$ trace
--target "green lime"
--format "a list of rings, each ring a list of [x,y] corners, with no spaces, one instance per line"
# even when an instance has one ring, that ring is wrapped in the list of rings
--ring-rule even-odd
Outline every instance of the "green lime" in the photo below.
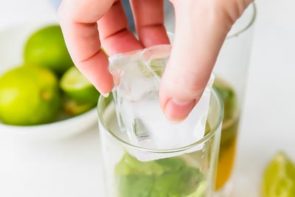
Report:
[[[220,78],[216,78],[214,82],[214,83],[213,87],[216,89],[224,103],[224,121],[228,121],[236,118],[237,112],[238,112],[237,105],[237,97],[235,92],[233,88],[226,82]]]
[[[93,104],[97,103],[97,102],[99,95],[98,91],[95,88],[75,67],[70,67],[72,68],[68,69],[61,79],[60,84],[61,89],[64,91],[67,97],[80,103],[86,103]]]
[[[74,116],[79,115],[90,110],[91,109],[97,104],[95,103],[91,103],[87,102],[85,103],[81,103],[71,99],[66,98],[63,102],[63,109],[66,115],[70,116]]]
[[[269,163],[264,172],[262,186],[262,196],[265,197],[294,197],[295,195],[295,166],[292,162],[284,153],[280,152],[280,153],[276,154],[270,163]]]
[[[231,85],[220,78],[216,78],[216,79],[213,86],[220,96],[223,101],[224,105],[224,116],[222,128],[221,145],[222,146],[221,150],[222,152],[222,148],[226,146],[227,145],[231,145],[233,141],[236,137],[239,125],[238,109],[237,100],[237,96],[232,86]]]
[[[0,78],[0,118],[5,124],[20,125],[33,125],[47,123],[53,121],[57,115],[60,104],[60,96],[58,86],[58,82],[54,74],[47,69],[39,67],[27,66],[20,67],[17,67],[7,72],[2,76]]]
[[[66,71],[69,67],[73,65],[73,63],[66,47],[62,32],[60,26],[56,25],[51,25],[53,26],[48,26],[38,30],[31,35],[28,39],[25,45],[24,50],[24,59],[27,65],[36,65],[43,66],[52,70],[59,75]]]

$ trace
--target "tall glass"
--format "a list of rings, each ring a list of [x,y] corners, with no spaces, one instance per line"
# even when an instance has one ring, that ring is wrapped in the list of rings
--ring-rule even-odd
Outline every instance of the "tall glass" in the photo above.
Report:
[[[98,104],[99,125],[101,140],[103,162],[106,193],[104,196],[109,197],[158,197],[163,196],[196,197],[205,197],[213,195],[216,169],[223,115],[223,105],[216,91],[212,90],[205,134],[201,139],[191,144],[173,149],[149,149],[132,144],[119,129],[115,111],[114,102],[112,96],[105,98],[101,97]],[[145,161],[138,159],[138,154],[160,159]]]
[[[224,116],[221,139],[220,149],[217,173],[216,186],[216,190],[228,197],[227,191],[229,193],[231,182],[229,181],[233,171],[236,151],[240,116],[243,102],[250,56],[253,33],[253,26],[256,16],[256,8],[254,3],[252,3],[233,27],[229,33],[220,52],[214,71],[217,75],[217,79],[215,82],[215,87],[220,94],[224,101]]]
[[[222,133],[216,183],[216,190],[220,191],[220,194],[225,192],[229,187],[225,187],[225,185],[230,186],[230,182],[229,180],[233,171],[236,150],[240,116],[242,107],[249,63],[253,33],[253,28],[256,17],[256,8],[255,3],[252,3],[234,25],[228,35],[222,47],[216,63],[214,72],[217,76],[217,79],[215,83],[215,87],[220,94],[224,101],[225,108],[224,123],[223,121]],[[175,20],[173,11],[173,7],[169,1],[165,1],[165,25],[167,30],[173,34],[174,30]]]

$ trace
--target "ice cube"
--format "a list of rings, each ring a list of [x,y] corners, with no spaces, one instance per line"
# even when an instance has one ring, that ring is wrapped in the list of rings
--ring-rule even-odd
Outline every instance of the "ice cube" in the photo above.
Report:
[[[125,133],[130,143],[134,145],[149,149],[158,150],[165,150],[178,148],[187,146],[201,139],[204,135],[211,91],[210,91],[213,81],[212,77],[200,100],[189,116],[183,121],[179,123],[173,123],[166,118],[160,106],[159,97],[159,91],[160,79],[166,65],[170,50],[170,46],[158,46],[129,54],[121,54],[110,58],[110,70],[116,80],[115,87],[113,91],[116,111],[119,124],[120,130]],[[130,150],[130,153],[138,159],[144,161],[174,156],[176,154],[166,154],[166,156],[158,154],[153,155]]]

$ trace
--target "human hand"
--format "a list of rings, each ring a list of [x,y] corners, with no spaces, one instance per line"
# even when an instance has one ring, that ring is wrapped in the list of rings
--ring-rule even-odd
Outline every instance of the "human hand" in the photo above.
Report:
[[[108,70],[108,62],[106,54],[101,49],[101,42],[108,55],[139,49],[159,44],[165,44],[169,43],[167,35],[164,27],[163,0],[130,0],[135,20],[136,29],[140,39],[138,41],[128,29],[128,24],[120,1],[112,0],[63,0],[59,10],[60,16],[60,21],[68,48],[74,62],[80,70],[95,86],[103,95],[110,92],[113,86],[113,80],[111,75]],[[176,23],[175,36],[169,61],[161,81],[160,94],[161,105],[167,117],[172,120],[182,120],[188,115],[200,98],[207,83],[214,66],[219,51],[227,34],[236,20],[240,17],[244,10],[251,2],[251,0],[229,0],[225,1],[215,0],[170,0],[175,7]]]

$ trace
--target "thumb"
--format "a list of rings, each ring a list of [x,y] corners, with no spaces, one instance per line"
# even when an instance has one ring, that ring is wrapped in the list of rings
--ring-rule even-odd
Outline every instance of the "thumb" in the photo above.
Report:
[[[234,22],[238,19],[251,0],[230,0],[226,1],[206,0],[171,0],[175,8],[176,26],[174,41],[169,61],[161,81],[160,94],[160,99],[161,105],[168,119],[176,121],[183,120],[188,115],[200,98],[209,79],[218,55],[220,49],[224,41],[226,36]]]

